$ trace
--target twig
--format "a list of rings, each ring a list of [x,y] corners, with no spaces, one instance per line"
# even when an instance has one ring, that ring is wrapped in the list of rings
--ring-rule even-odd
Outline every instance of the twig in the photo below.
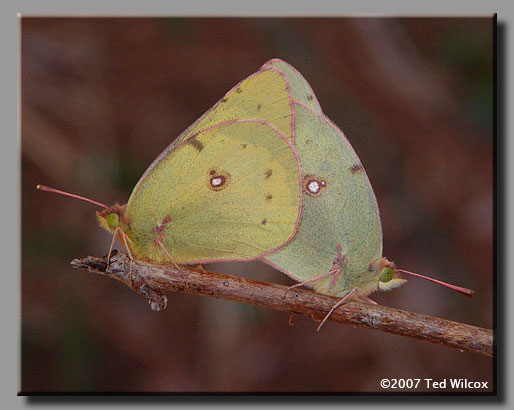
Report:
[[[153,310],[159,310],[166,307],[167,299],[163,292],[172,291],[201,295],[250,304],[257,306],[311,316],[319,322],[339,299],[316,293],[309,290],[297,289],[292,290],[284,297],[285,286],[257,281],[203,270],[201,266],[197,268],[181,267],[188,279],[185,283],[182,275],[173,265],[163,265],[136,260],[131,263],[127,255],[118,253],[111,257],[111,262],[108,269],[105,258],[89,257],[81,259],[75,259],[70,263],[76,268],[85,269],[91,272],[108,276],[120,281],[147,298]],[[493,331],[469,325],[383,306],[351,301],[338,308],[330,317],[329,320],[383,331],[456,348],[465,351],[479,353],[493,357]]]

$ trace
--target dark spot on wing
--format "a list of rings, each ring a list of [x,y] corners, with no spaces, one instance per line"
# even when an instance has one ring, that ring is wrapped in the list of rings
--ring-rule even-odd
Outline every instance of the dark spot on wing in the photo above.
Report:
[[[313,95],[312,94],[308,94],[307,97],[308,100],[311,101],[313,100]]]
[[[242,91],[242,90],[239,86],[236,90],[237,93],[241,93]]]
[[[267,194],[265,198],[267,199],[265,200],[271,200],[272,199],[272,195],[271,194]]]
[[[228,100],[227,97],[223,97],[221,100],[222,103],[228,102],[226,101]]]
[[[273,172],[270,168],[269,170],[266,171],[265,175],[266,179],[269,179],[271,176]]]
[[[265,220],[264,218],[261,223],[263,225],[265,225],[267,222],[266,218]]]
[[[262,106],[263,105],[259,104],[258,103],[257,108],[258,111],[261,110]]]
[[[157,240],[162,242],[163,240],[163,232],[166,227],[167,224],[172,221],[172,219],[171,215],[166,215],[168,216],[165,216],[160,224],[155,226],[152,228],[152,232],[156,234],[156,238],[154,240],[154,244],[157,244]]]
[[[247,144],[245,143],[243,144],[241,144],[241,148],[245,149],[246,147],[247,149]]]
[[[188,143],[194,147],[198,152],[201,152],[203,150],[204,146],[200,141],[195,138],[191,138]]]
[[[350,169],[350,171],[353,173],[351,174],[355,174],[362,171],[363,169],[361,164],[354,164]]]

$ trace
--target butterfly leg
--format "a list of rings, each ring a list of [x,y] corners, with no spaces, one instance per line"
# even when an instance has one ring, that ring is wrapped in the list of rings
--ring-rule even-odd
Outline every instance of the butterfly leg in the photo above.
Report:
[[[360,293],[357,293],[357,296],[362,300],[365,302],[369,303],[373,305],[378,305],[378,303],[374,301],[365,295]]]
[[[132,256],[126,239],[126,235],[122,229],[118,227],[117,226],[114,232],[109,251],[107,257],[107,267],[108,269],[110,263],[110,259],[115,241],[116,237],[117,237],[118,233],[120,233],[123,239],[123,243],[125,247],[126,248],[132,264],[133,257]],[[131,272],[131,268],[130,266],[130,270]]]
[[[187,279],[184,273],[180,268],[178,265],[171,256],[159,238],[155,239],[155,243],[159,246],[160,246],[163,251],[174,265],[182,277],[185,283],[186,281],[187,283]]]
[[[123,240],[124,244],[126,248],[130,259],[129,274],[131,277],[132,268],[132,264],[134,259],[130,251],[130,249],[127,242],[126,235],[120,228],[116,228],[120,230]]]
[[[341,273],[341,269],[340,268],[336,268],[334,273],[329,283],[329,288],[331,289],[335,284]]]
[[[293,320],[295,313],[296,312],[291,312],[291,314],[289,320],[289,325],[292,326],[293,326]]]
[[[114,232],[109,250],[108,254],[107,255],[107,268],[108,268],[110,263],[110,259],[115,241],[117,236],[118,230],[118,228],[116,228],[116,229]]]
[[[166,228],[168,223],[172,221],[171,215],[166,215],[163,219],[161,223],[153,227],[152,232],[157,235],[154,240],[154,245],[159,246],[168,258],[176,268],[182,277],[184,282],[188,283],[186,277],[184,273],[172,257],[166,248],[163,243],[163,233]]]
[[[336,257],[333,261],[332,270],[336,271],[331,280],[329,284],[329,288],[332,289],[335,284],[341,273],[341,269],[342,265],[347,263],[347,258],[343,255],[342,250],[342,246],[339,244],[337,244],[336,247],[338,253]]]
[[[357,288],[355,287],[355,288],[351,289],[342,299],[335,304],[334,304],[330,310],[324,318],[318,327],[317,330],[319,332],[321,328],[326,321],[332,314],[336,309],[345,303],[346,303],[350,296],[357,292]]]
[[[114,243],[118,233],[121,235],[122,239],[122,244],[126,249],[130,260],[129,271],[129,277],[131,281],[132,287],[135,288],[134,277],[133,279],[132,272],[133,260],[134,260],[127,242],[127,237],[125,233],[121,228],[117,227],[114,232],[113,239],[111,242],[111,244],[108,255],[107,256],[107,268],[109,267],[111,254],[112,252]]]
[[[332,275],[332,277],[329,284],[329,288],[332,288],[334,286],[342,271],[341,268],[342,264],[347,263],[347,258],[343,255],[342,251],[342,247],[339,243],[336,247],[338,254],[333,261],[331,270],[327,273],[321,275],[310,280],[296,284],[287,288],[283,295],[283,297],[291,290],[294,288],[312,283],[328,276]]]
[[[291,290],[298,287],[302,286],[307,285],[321,279],[334,274],[338,275],[340,271],[339,269],[335,269],[328,272],[313,279],[299,283],[296,284],[291,286],[286,289],[283,295],[283,297]]]

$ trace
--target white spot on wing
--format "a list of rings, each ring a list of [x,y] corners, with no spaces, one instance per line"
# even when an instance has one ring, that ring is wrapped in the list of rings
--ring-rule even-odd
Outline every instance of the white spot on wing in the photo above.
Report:
[[[312,193],[318,193],[320,189],[320,186],[318,182],[316,181],[311,181],[307,186],[308,190]]]
[[[223,183],[223,179],[219,177],[216,177],[211,179],[211,183],[213,187],[217,187],[221,185]]]

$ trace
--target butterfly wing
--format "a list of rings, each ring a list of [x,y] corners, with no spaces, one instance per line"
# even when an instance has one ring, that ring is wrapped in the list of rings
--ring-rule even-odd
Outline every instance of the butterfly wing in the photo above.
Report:
[[[301,103],[321,115],[322,110],[316,96],[309,83],[305,79],[299,71],[285,61],[278,59],[272,59],[263,65],[260,70],[268,70],[272,68],[280,70],[284,75],[288,82],[292,99]]]
[[[294,149],[285,136],[267,123],[257,120],[239,120],[219,123],[191,136],[168,152],[138,185],[128,201],[126,215],[131,222],[124,229],[134,245],[134,253],[139,257],[168,263],[167,257],[155,244],[155,239],[159,238],[177,263],[185,264],[213,261],[254,259],[287,243],[295,234],[301,212],[301,182],[299,174],[299,163]]]
[[[376,286],[376,274],[368,270],[370,263],[380,258],[382,251],[382,233],[378,207],[371,185],[358,157],[342,132],[324,116],[299,103],[295,103],[296,119],[296,135],[295,146],[302,163],[303,185],[303,213],[301,223],[293,240],[276,252],[266,256],[265,261],[299,281],[307,281],[330,271],[338,255],[338,245],[347,261],[343,266],[343,273],[334,288],[330,289],[330,277],[314,282],[312,287],[321,292],[337,295],[348,289],[356,286],[364,290],[369,286]]]
[[[234,120],[259,119],[272,125],[292,142],[294,138],[293,107],[289,84],[284,74],[278,69],[270,68],[253,74],[233,87],[229,92],[170,144],[161,153],[148,168],[139,181],[134,190],[138,187],[159,163],[164,158],[178,145],[191,136],[203,130],[220,123]]]

